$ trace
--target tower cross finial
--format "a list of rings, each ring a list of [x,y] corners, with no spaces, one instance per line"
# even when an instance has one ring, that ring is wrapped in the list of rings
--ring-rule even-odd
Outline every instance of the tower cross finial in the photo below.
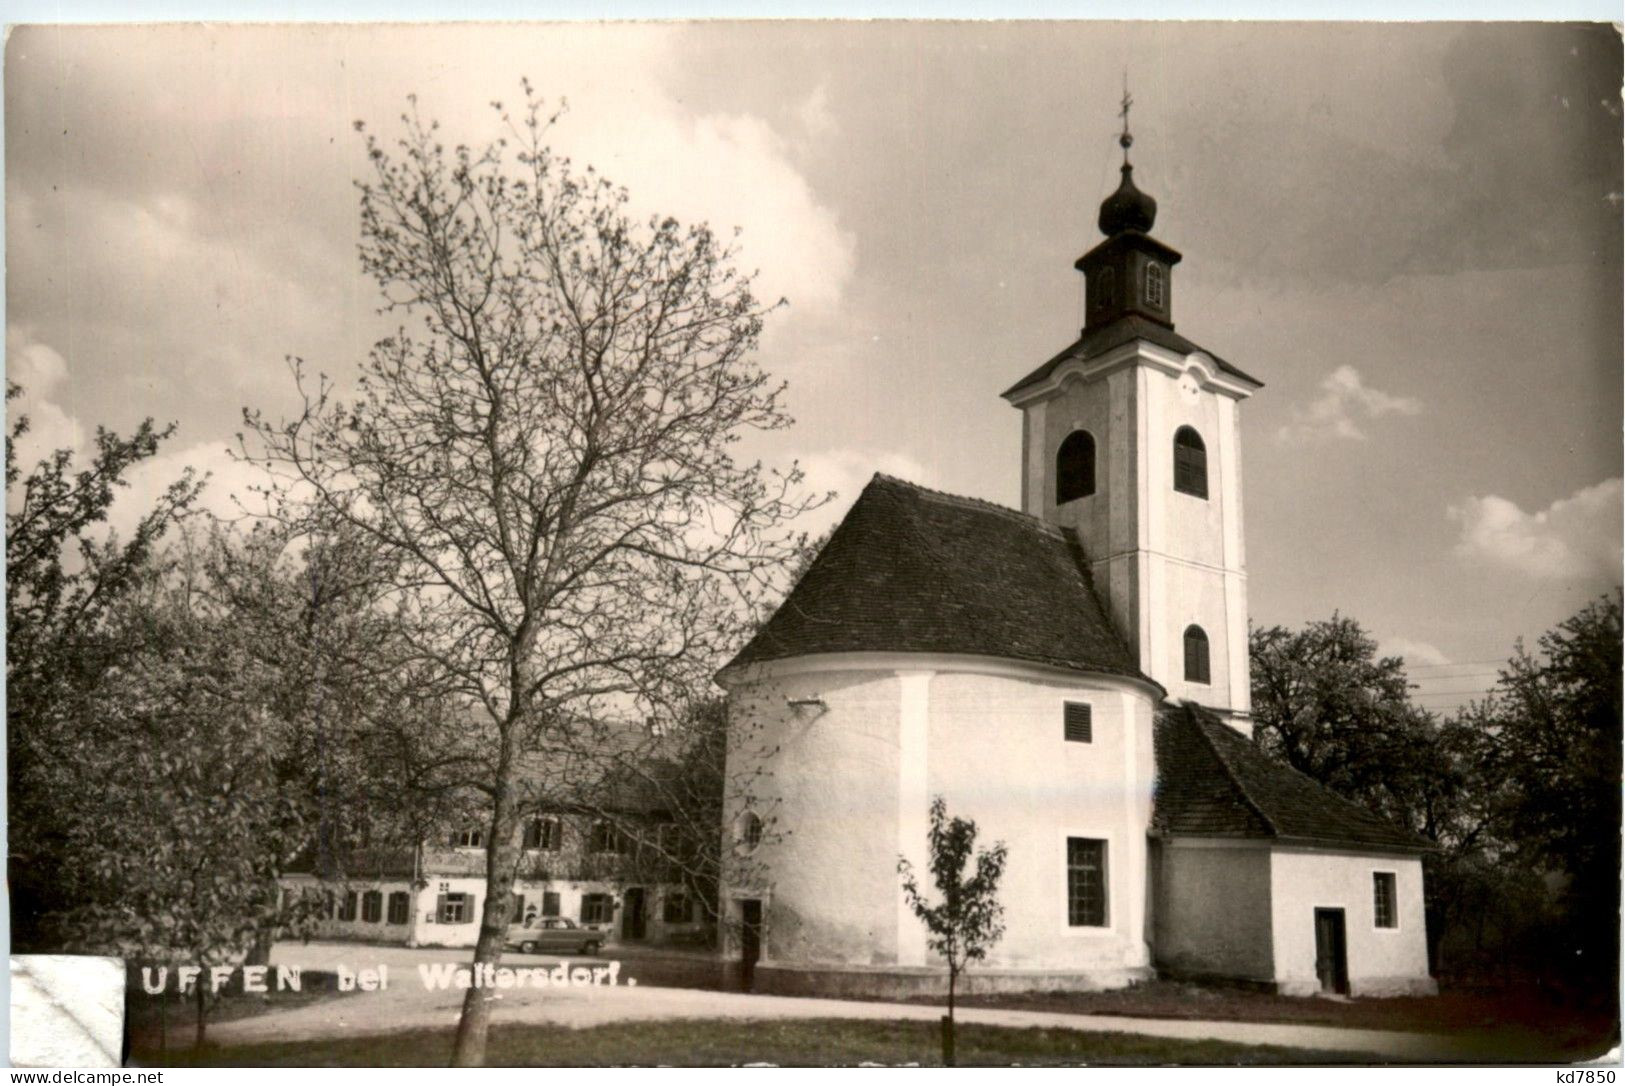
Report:
[[[1132,145],[1133,138],[1129,130],[1129,114],[1133,101],[1128,89],[1125,67],[1123,79],[1123,95],[1119,113],[1123,121],[1123,126],[1119,141],[1124,153],[1124,166],[1129,165],[1129,149]]]

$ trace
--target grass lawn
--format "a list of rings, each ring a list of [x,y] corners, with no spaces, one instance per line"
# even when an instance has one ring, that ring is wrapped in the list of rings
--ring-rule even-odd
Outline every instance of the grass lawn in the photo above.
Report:
[[[1613,1001],[1600,998],[1594,1006],[1568,1004],[1536,989],[1479,992],[1446,990],[1433,997],[1362,998],[1342,1000],[1284,996],[1237,988],[1156,980],[1113,991],[1034,993],[961,997],[963,1005],[1141,1017],[1282,1023],[1421,1032],[1486,1034],[1523,1032],[1540,1038],[1542,1051],[1550,1050],[1556,1058],[1583,1058],[1605,1052],[1619,1036],[1617,1012]]]
[[[126,1030],[132,1055],[149,1060],[155,1057],[167,1033],[167,1045],[179,1047],[189,1046],[195,1036],[196,1010],[194,998],[170,990],[160,995],[148,995],[141,986],[138,973],[132,969],[127,979],[125,1004]],[[338,992],[336,977],[329,973],[306,971],[301,991],[279,991],[265,994],[245,993],[240,990],[240,974],[234,974],[234,983],[210,1000],[206,1021],[208,1027],[234,1020],[287,1010],[312,1003],[351,997],[359,993]]]
[[[498,1025],[491,1030],[487,1066],[734,1066],[755,1063],[782,1065],[940,1064],[940,1031],[936,1022],[885,1022],[816,1019],[810,1020],[699,1020],[623,1023],[578,1030],[552,1026]],[[1052,1029],[1015,1029],[961,1024],[957,1032],[957,1054],[960,1065],[1229,1065],[1349,1063],[1348,1054],[1208,1041],[1183,1041],[1115,1033],[1085,1033]],[[223,1047],[173,1053],[171,1062],[202,1066],[446,1066],[452,1050],[453,1030],[441,1030],[360,1038]]]

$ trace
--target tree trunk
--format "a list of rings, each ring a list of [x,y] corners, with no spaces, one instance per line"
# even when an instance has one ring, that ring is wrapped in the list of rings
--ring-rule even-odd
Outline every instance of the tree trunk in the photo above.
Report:
[[[948,999],[948,1014],[942,1017],[942,1056],[944,1066],[951,1067],[956,1066],[955,1047],[955,1021],[954,1017],[957,971],[950,963]]]
[[[484,1065],[490,1020],[490,999],[493,993],[481,986],[481,965],[497,966],[503,955],[516,863],[510,777],[512,760],[505,758],[500,768],[486,853],[487,862],[485,898],[481,915],[481,926],[473,957],[474,982],[466,992],[456,1034],[452,1067],[479,1067]]]

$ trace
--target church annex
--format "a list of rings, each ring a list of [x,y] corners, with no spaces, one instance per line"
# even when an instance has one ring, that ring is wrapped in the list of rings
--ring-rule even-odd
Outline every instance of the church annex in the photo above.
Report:
[[[1174,331],[1172,274],[1182,255],[1150,235],[1157,204],[1134,184],[1126,126],[1121,186],[1100,206],[1101,241],[1075,262],[1087,282],[1081,337],[1003,393],[1022,414],[1021,511],[945,494],[877,474],[776,613],[717,678],[729,690],[733,723],[761,739],[731,752],[730,778],[761,750],[773,751],[755,793],[735,801],[723,829],[733,841],[723,879],[726,942],[744,983],[765,991],[905,994],[943,989],[947,976],[900,891],[898,856],[924,870],[929,805],[934,795],[1010,850],[1002,889],[1006,934],[967,978],[972,991],[1115,987],[1157,974],[1254,982],[1288,994],[1433,992],[1427,971],[1420,856],[1430,845],[1264,757],[1251,741],[1239,407],[1262,383]]]

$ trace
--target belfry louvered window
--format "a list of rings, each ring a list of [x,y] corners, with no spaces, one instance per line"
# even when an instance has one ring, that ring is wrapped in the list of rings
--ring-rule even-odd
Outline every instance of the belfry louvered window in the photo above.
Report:
[[[1184,680],[1192,683],[1209,684],[1211,680],[1208,637],[1200,626],[1192,625],[1185,630],[1183,639],[1184,653]]]
[[[1204,499],[1208,497],[1207,467],[1205,445],[1199,434],[1190,426],[1179,427],[1174,438],[1174,487],[1176,491]]]
[[[1151,307],[1159,310],[1164,308],[1166,304],[1165,278],[1166,270],[1160,263],[1152,262],[1147,265],[1145,271],[1145,296],[1147,304]]]
[[[1066,702],[1064,706],[1064,737],[1067,742],[1092,743],[1092,709],[1088,703]]]

